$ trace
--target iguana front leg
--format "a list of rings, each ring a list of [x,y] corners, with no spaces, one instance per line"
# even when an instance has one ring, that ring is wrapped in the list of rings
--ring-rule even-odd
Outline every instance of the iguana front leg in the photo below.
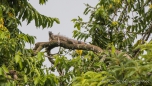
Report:
[[[59,34],[58,32],[58,39],[57,37],[58,43],[58,45],[60,45],[60,41]]]

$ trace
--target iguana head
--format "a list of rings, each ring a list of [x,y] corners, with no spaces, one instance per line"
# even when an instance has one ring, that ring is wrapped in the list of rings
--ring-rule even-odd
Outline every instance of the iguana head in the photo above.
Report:
[[[54,34],[52,32],[52,31],[49,31],[49,36]]]

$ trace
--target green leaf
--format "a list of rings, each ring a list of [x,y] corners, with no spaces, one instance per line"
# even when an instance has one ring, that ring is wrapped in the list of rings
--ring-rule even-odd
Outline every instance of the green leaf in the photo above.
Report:
[[[3,71],[1,67],[0,68],[0,75],[3,75]]]
[[[39,0],[39,4],[41,4],[41,5],[45,4],[48,0]]]
[[[119,58],[123,57],[125,53],[124,52],[120,52],[118,55]]]
[[[3,17],[3,11],[1,6],[0,9],[0,18]]]
[[[78,20],[81,21],[82,21],[82,19],[79,15],[78,17]]]
[[[12,26],[10,25],[15,21],[11,20],[10,20],[8,24],[8,26]]]
[[[57,56],[56,55],[55,64],[53,65],[57,66],[57,65],[60,61],[59,57]]]
[[[10,10],[10,8],[7,8],[6,11],[6,15]]]
[[[58,24],[60,24],[60,22],[58,18],[54,18],[54,21]]]
[[[39,23],[42,24],[43,29],[44,28],[46,27],[43,27],[43,22],[46,22],[42,20],[45,20],[43,16],[39,15],[38,18],[39,16]],[[50,21],[50,20],[49,19],[49,21]]]
[[[21,19],[24,13],[25,9],[23,8],[22,8],[19,13],[19,14],[18,18]]]
[[[97,86],[98,82],[91,82],[93,83],[89,84],[91,86]]]
[[[40,61],[43,59],[43,55],[40,51],[37,56],[39,62]]]
[[[84,10],[83,14],[86,14],[84,15],[88,14],[89,11],[88,10],[89,8],[88,7]]]
[[[79,31],[81,29],[80,24],[81,23],[77,23],[77,26],[76,26]]]
[[[34,70],[38,76],[39,78],[40,74],[39,71],[36,69]]]
[[[27,12],[31,15],[28,15],[28,17],[27,26],[33,19],[33,12],[31,11]]]
[[[134,70],[133,71],[127,72],[127,75],[126,73],[124,78],[127,78],[125,79],[130,78],[137,72]]]
[[[44,4],[44,0],[39,0],[39,4]]]
[[[114,54],[115,52],[115,47],[112,42],[112,46],[111,50],[112,52],[110,53]]]
[[[74,28],[77,27],[77,23],[78,25],[77,21],[74,26]]]
[[[24,21],[27,17],[29,15],[27,10],[29,9],[25,9],[24,13],[22,17],[22,21]]]
[[[5,66],[7,65],[2,65],[2,68],[5,73],[8,73],[9,72],[7,67]]]
[[[28,80],[27,76],[25,74],[24,76],[24,82],[26,83]]]
[[[78,20],[76,19],[72,19],[73,20],[70,20],[74,22]]]
[[[3,32],[2,31],[1,36],[0,38],[4,39],[5,37],[5,33]]]
[[[21,61],[19,61],[19,66],[21,70],[23,67],[23,65]]]
[[[98,63],[94,63],[94,66],[99,67],[101,67],[102,63],[100,62],[96,62]]]
[[[48,27],[52,27],[53,25],[54,20],[53,22],[51,18],[47,19],[49,20]]]
[[[36,27],[39,27],[39,23],[38,16],[37,12],[33,13],[35,14],[35,23]]]
[[[15,55],[15,62],[18,63],[20,62],[18,61],[21,61],[20,55],[16,54],[18,55]]]
[[[40,80],[39,81],[39,77],[35,77],[34,80],[34,84],[37,85],[38,84]]]

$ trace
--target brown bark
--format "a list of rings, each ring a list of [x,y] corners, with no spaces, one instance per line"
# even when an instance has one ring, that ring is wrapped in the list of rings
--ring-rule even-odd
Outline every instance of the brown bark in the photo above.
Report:
[[[46,49],[50,50],[54,48],[59,46],[67,49],[72,49],[72,50],[76,49],[85,50],[91,51],[99,53],[99,52],[103,52],[103,50],[99,47],[94,45],[88,44],[69,44],[68,42],[64,41],[60,41],[60,42],[59,44],[58,40],[52,40],[49,42],[40,42],[36,43],[34,49],[33,48],[34,52],[34,56],[35,55],[44,48],[48,48]]]
[[[101,53],[104,51],[99,47],[94,45],[88,44],[70,44],[66,41],[60,41],[60,42],[57,40],[52,40],[49,42],[40,42],[36,43],[34,49],[33,48],[34,52],[34,56],[35,55],[39,52],[44,48],[46,48],[48,56],[50,55],[50,50],[54,48],[59,46],[67,49],[70,49],[75,50],[73,49],[85,50],[92,51],[97,53]],[[125,54],[123,55],[125,56],[129,59],[131,59],[131,57],[129,55]],[[116,53],[120,53],[121,51],[116,50]],[[51,58],[51,57],[49,59],[53,60]]]
[[[76,49],[81,50],[85,50],[92,51],[98,53],[102,53],[103,51],[100,47],[93,45],[84,43],[84,42],[79,41],[72,39],[67,38],[69,37],[62,36],[58,34],[59,35],[54,35],[50,30],[49,33],[49,42],[39,42],[35,44],[35,46],[33,50],[34,51],[34,55],[35,55],[39,52],[44,48],[46,48],[46,53],[47,51],[48,58],[53,65],[54,61],[51,57],[50,50],[54,48],[59,46],[67,49],[72,49],[72,50]],[[125,54],[123,55],[125,56],[129,59],[131,59],[129,55]],[[120,53],[121,51],[116,50],[116,53]]]
[[[13,80],[17,80],[18,78],[16,70],[10,70],[8,71],[10,72],[5,74],[10,75]]]

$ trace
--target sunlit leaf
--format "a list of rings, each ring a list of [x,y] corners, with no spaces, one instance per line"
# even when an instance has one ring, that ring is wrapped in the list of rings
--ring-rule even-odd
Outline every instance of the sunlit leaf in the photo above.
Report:
[[[0,66],[0,75],[3,75],[3,70]]]
[[[7,67],[4,65],[2,65],[2,68],[4,72],[8,73],[9,72]]]
[[[22,60],[21,59],[20,55],[16,54],[15,57],[15,62],[18,63]]]
[[[26,83],[28,80],[27,76],[25,74],[24,76],[24,82]]]
[[[40,79],[38,78],[40,77],[35,77],[34,80],[34,84],[37,85],[38,84]]]
[[[60,22],[58,18],[54,18],[54,21],[58,24],[60,24]]]
[[[37,56],[39,62],[40,61],[41,61],[43,57],[42,58],[43,55],[40,51]]]
[[[110,53],[114,54],[115,52],[115,47],[112,43],[112,45],[111,48],[112,46],[111,50],[112,52]]]

